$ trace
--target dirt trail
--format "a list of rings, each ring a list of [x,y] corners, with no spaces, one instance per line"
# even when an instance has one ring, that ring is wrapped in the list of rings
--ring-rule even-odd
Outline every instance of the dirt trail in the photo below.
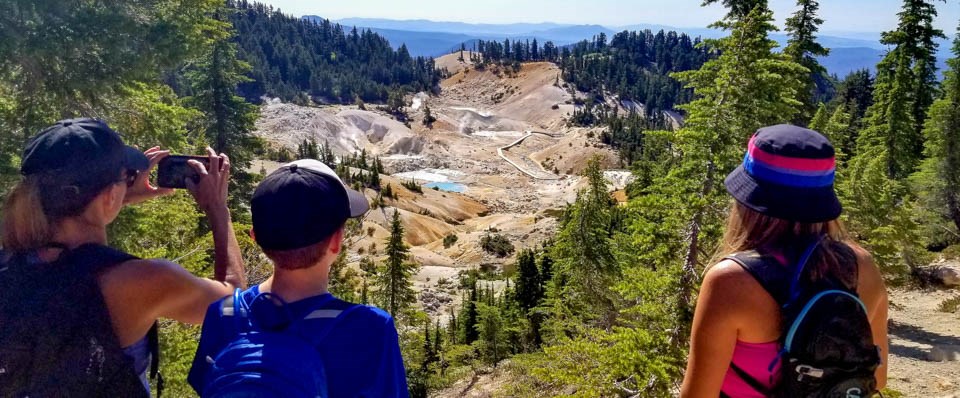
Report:
[[[960,315],[937,311],[940,303],[947,299],[960,294],[958,290],[944,291],[891,290],[890,295],[889,334],[890,350],[888,381],[888,388],[901,392],[906,397],[960,397],[960,353],[956,352],[960,347]],[[943,356],[952,361],[934,361],[942,356],[938,352],[945,352]]]

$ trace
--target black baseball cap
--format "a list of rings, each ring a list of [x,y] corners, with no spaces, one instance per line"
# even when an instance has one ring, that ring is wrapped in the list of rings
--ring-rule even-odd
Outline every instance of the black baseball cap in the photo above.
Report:
[[[347,187],[331,168],[319,161],[311,159],[304,159],[285,164],[265,178],[254,192],[251,203],[253,229],[257,244],[266,250],[293,250],[318,243],[328,238],[350,218],[361,217],[369,208],[369,203],[364,195]]]
[[[80,118],[59,121],[43,130],[29,141],[22,155],[20,173],[27,177],[36,177],[42,189],[53,191],[54,195],[43,195],[44,210],[56,215],[70,215],[82,209],[109,184],[117,182],[122,170],[144,171],[149,169],[150,163],[144,153],[130,146],[125,145],[120,135],[101,120],[89,118]]]

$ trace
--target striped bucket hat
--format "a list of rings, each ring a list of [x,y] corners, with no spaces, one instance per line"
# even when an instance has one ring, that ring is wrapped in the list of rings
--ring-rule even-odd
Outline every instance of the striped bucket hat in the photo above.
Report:
[[[816,131],[785,124],[761,128],[750,139],[743,164],[727,176],[725,183],[728,192],[741,204],[764,215],[796,222],[812,223],[829,221],[838,218],[843,209],[834,191],[835,165],[835,151],[829,140]]]

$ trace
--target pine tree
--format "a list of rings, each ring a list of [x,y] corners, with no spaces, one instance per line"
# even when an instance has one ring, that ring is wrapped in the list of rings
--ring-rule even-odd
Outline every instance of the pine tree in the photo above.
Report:
[[[375,163],[370,174],[369,181],[369,187],[379,190],[381,184],[380,173],[377,168]],[[375,162],[380,161],[378,157]]]
[[[834,144],[837,163],[840,169],[845,168],[848,159],[853,151],[856,140],[856,130],[854,129],[852,116],[847,110],[847,104],[840,103],[830,117],[825,123],[821,130],[816,130],[823,134]]]
[[[848,177],[840,181],[840,191],[852,228],[871,251],[881,267],[895,276],[904,276],[908,267],[916,266],[924,262],[917,221],[912,215],[911,193],[905,179],[915,171],[921,160],[926,109],[931,105],[935,91],[935,54],[937,46],[935,39],[942,36],[942,32],[931,27],[936,11],[931,1],[905,0],[897,30],[884,33],[881,41],[893,47],[878,65],[872,104],[867,110],[863,129],[857,137],[856,154],[849,160]]]
[[[424,107],[424,111],[423,124],[429,127],[430,128],[432,128],[432,124],[437,120],[431,113],[429,106],[425,105]]]
[[[914,83],[912,87],[914,133],[909,150],[912,150],[916,159],[921,158],[923,147],[923,131],[928,109],[933,103],[938,94],[937,79],[937,51],[939,46],[936,39],[946,39],[942,30],[933,28],[933,23],[938,14],[935,5],[938,0],[905,0],[903,10],[898,14],[900,18],[900,24],[897,31],[884,33],[881,40],[883,44],[900,46],[904,48],[906,54],[913,62],[912,72],[914,77]]]
[[[937,12],[931,1],[917,0],[905,0],[903,9],[899,14],[900,20],[897,30],[884,33],[880,42],[894,47],[877,66],[877,77],[874,94],[874,104],[867,111],[866,129],[861,137],[865,140],[860,147],[885,146],[888,178],[901,180],[914,171],[922,155],[923,139],[923,128],[927,110],[933,102],[936,92],[936,52],[938,46],[935,39],[944,37],[942,31],[933,28],[932,24]]]
[[[611,223],[621,275],[614,286],[618,307],[617,327],[606,331],[593,330],[581,337],[576,328],[567,331],[566,337],[555,338],[556,324],[572,317],[553,306],[545,325],[546,359],[539,372],[561,375],[541,380],[546,384],[560,382],[565,377],[576,377],[579,391],[598,396],[616,395],[624,390],[635,391],[644,396],[670,396],[682,372],[677,360],[686,354],[698,275],[716,249],[729,199],[722,185],[724,176],[740,164],[746,142],[758,128],[792,120],[800,104],[796,99],[808,71],[784,55],[773,52],[777,44],[767,37],[774,29],[772,15],[763,1],[723,1],[732,8],[727,17],[715,26],[730,30],[729,37],[706,42],[719,55],[694,71],[672,74],[694,93],[694,100],[683,108],[687,116],[684,126],[677,131],[656,133],[668,139],[671,156],[663,162],[672,164],[664,174],[655,174],[640,196],[632,197],[626,209],[628,222],[621,233]],[[567,280],[561,257],[554,255],[557,265],[548,300],[554,300],[554,287],[577,283]],[[557,364],[571,355],[578,355],[577,367]],[[591,362],[594,357],[603,357],[603,361]],[[653,373],[661,374],[654,379],[647,376]],[[642,359],[634,353],[644,353]]]
[[[448,341],[452,344],[456,344],[461,341],[457,338],[460,334],[460,329],[457,316],[453,308],[451,306],[450,311],[450,316],[448,324]]]
[[[504,323],[502,316],[498,307],[488,304],[480,304],[477,309],[478,315],[478,321],[477,326],[481,351],[489,363],[495,367],[503,358],[506,351]]]
[[[943,220],[948,220],[953,223],[954,234],[960,233],[960,28],[952,46],[953,57],[947,61],[948,68],[943,83],[944,97],[936,101],[930,109],[925,131],[925,152],[927,159],[923,161],[920,171],[911,178],[918,189],[920,204]],[[934,233],[942,234],[942,230]]]
[[[478,339],[479,335],[477,329],[478,317],[477,306],[479,298],[479,293],[476,280],[474,279],[468,296],[464,299],[460,317],[460,334],[462,338],[458,340],[465,344],[471,344]]]
[[[816,111],[811,119],[809,123],[808,128],[822,133],[827,124],[829,116],[826,104],[821,102],[818,106]]]
[[[120,6],[98,2],[65,2],[54,0],[0,1],[0,135],[0,195],[19,180],[19,156],[27,139],[57,120],[71,117],[94,116],[107,120],[114,129],[123,132],[125,143],[146,148],[156,145],[176,151],[187,151],[187,126],[194,127],[197,116],[174,92],[172,88],[161,83],[163,73],[199,56],[207,48],[208,34],[222,27],[209,17],[216,8],[216,2],[200,1],[185,4],[172,0],[127,3]]]
[[[670,338],[676,349],[681,349],[686,342],[692,315],[694,293],[700,266],[711,255],[718,240],[723,218],[729,199],[722,185],[724,176],[740,164],[745,143],[758,128],[788,121],[794,117],[798,109],[797,93],[803,86],[800,78],[806,75],[805,69],[785,55],[772,52],[776,45],[767,35],[776,28],[772,25],[772,13],[764,6],[757,6],[742,18],[733,9],[725,21],[715,24],[732,32],[727,38],[707,42],[719,51],[719,57],[709,61],[699,70],[673,74],[695,92],[697,99],[681,107],[688,115],[685,126],[672,136],[673,150],[683,154],[678,164],[670,169],[666,176],[655,179],[647,194],[630,202],[630,209],[637,213],[630,226],[635,244],[629,250],[629,262],[648,265],[660,273],[676,273],[675,300],[673,307],[675,334]],[[626,277],[622,291],[631,291],[630,297],[640,297],[658,285]],[[648,278],[647,273],[636,270],[637,277]]]
[[[853,124],[859,128],[861,119],[865,116],[867,110],[873,103],[873,90],[874,81],[869,70],[864,69],[852,72],[839,82],[833,102],[846,104],[848,110],[851,114]]]
[[[381,193],[384,199],[385,198],[396,199],[396,195],[390,183],[388,183]]]
[[[230,185],[230,206],[234,215],[246,214],[246,206],[253,191],[254,183],[253,175],[248,172],[255,151],[261,146],[260,141],[253,135],[254,123],[258,116],[258,109],[237,95],[237,85],[251,80],[244,74],[250,70],[250,65],[238,59],[236,45],[233,41],[234,34],[228,22],[221,22],[226,19],[224,14],[232,11],[222,8],[215,13],[215,20],[220,21],[213,43],[188,74],[195,95],[188,101],[203,113],[202,128],[213,149],[219,153],[224,153],[230,156],[232,165]]]
[[[541,282],[535,259],[534,253],[529,250],[522,250],[517,257],[517,278],[516,283],[515,298],[521,309],[526,312],[538,305],[542,297]]]
[[[595,157],[589,161],[584,173],[588,181],[588,188],[580,192],[576,200],[569,208],[554,243],[552,255],[556,262],[558,270],[570,279],[571,283],[564,285],[562,291],[553,291],[554,303],[568,309],[577,308],[573,313],[579,313],[586,320],[594,321],[605,327],[612,325],[616,313],[614,305],[615,299],[610,287],[621,270],[615,257],[609,229],[611,221],[611,202],[606,181],[603,176],[599,159]]]
[[[816,57],[829,55],[829,50],[825,48],[816,41],[816,33],[819,27],[824,21],[816,15],[820,4],[815,0],[798,0],[797,4],[800,8],[785,22],[786,30],[790,37],[783,52],[795,62],[807,68],[810,74],[806,81],[807,89],[799,91],[797,100],[803,104],[803,108],[795,120],[795,124],[804,125],[810,118],[816,106],[815,97],[819,85],[827,84],[825,76],[826,69],[818,63]]]
[[[316,141],[312,138],[309,140],[305,139],[299,144],[297,149],[298,159],[320,159],[320,149]]]
[[[719,2],[728,9],[728,13],[724,20],[731,21],[744,20],[748,14],[758,7],[764,10],[768,10],[767,0],[704,0],[702,6],[710,5]]]
[[[438,352],[434,351],[434,346],[431,340],[430,328],[429,327],[431,322],[428,319],[424,324],[423,338],[424,340],[423,347],[424,355],[424,359],[422,365],[422,369],[427,370],[430,364],[435,363],[438,359]]]
[[[336,158],[328,142],[324,141],[319,150],[319,155],[318,159],[328,166],[332,168],[337,167]]]
[[[433,352],[439,355],[443,352],[442,349],[442,338],[440,321],[441,320],[437,319],[434,330]]]
[[[553,276],[553,260],[549,253],[545,251],[540,257],[540,269],[539,271],[541,283],[541,289],[544,290],[546,289],[546,285],[552,280]]]
[[[409,249],[403,241],[403,228],[398,210],[395,209],[391,224],[391,234],[387,243],[386,251],[387,257],[386,263],[378,273],[377,284],[377,302],[393,316],[397,317],[405,311],[416,299],[412,281],[414,266],[407,261],[409,256]]]

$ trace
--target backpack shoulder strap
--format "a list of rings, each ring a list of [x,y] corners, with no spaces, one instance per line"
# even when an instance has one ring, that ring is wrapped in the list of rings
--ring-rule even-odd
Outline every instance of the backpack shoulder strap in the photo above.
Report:
[[[89,275],[93,275],[113,267],[127,261],[138,259],[138,257],[107,246],[95,244],[86,244],[65,252],[60,261],[67,261],[79,272]]]
[[[781,306],[785,307],[797,300],[801,292],[801,280],[808,262],[816,250],[825,239],[825,235],[820,235],[807,246],[797,263],[790,266],[781,265],[774,257],[762,255],[755,250],[736,253],[724,258],[734,261],[750,273]]]
[[[310,340],[318,343],[323,341],[330,332],[344,319],[351,313],[363,307],[362,305],[349,303],[347,307],[342,309],[330,308],[323,308],[323,306],[311,312],[304,316],[303,320],[320,319],[332,319],[328,324],[310,339]]]
[[[62,261],[68,261],[75,270],[84,276],[94,277],[100,273],[127,261],[139,259],[139,257],[130,254],[104,245],[94,244],[86,244],[65,252]],[[164,379],[159,373],[159,364],[160,356],[158,323],[154,322],[146,336],[148,348],[151,357],[150,370],[150,377],[156,380],[158,398],[162,395],[164,387]]]
[[[250,309],[243,297],[244,290],[236,288],[232,294],[226,297],[221,301],[220,314],[221,319],[232,318],[234,334],[251,331],[251,327],[249,318],[250,314]]]
[[[774,257],[761,255],[756,251],[741,252],[725,257],[725,259],[734,261],[752,275],[756,281],[773,297],[778,304],[782,305],[786,304],[789,299],[792,273],[789,268],[779,263]]]
[[[764,385],[744,370],[731,361],[730,367],[738,377],[756,391],[766,396],[770,396],[772,392],[771,389]]]

